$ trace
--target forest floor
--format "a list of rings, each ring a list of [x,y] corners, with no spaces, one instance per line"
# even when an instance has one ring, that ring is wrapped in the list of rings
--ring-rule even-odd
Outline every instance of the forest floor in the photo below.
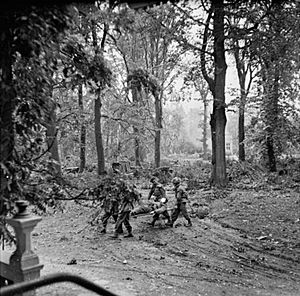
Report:
[[[229,295],[300,296],[300,194],[299,185],[292,188],[275,187],[257,188],[245,185],[231,190],[217,191],[206,189],[196,191],[190,198],[192,203],[201,201],[208,205],[210,210],[209,215],[203,219],[192,217],[193,227],[185,227],[184,217],[179,217],[174,228],[166,227],[163,221],[159,221],[153,229],[149,224],[151,217],[146,215],[131,219],[134,238],[125,238],[121,235],[119,239],[112,239],[114,224],[110,221],[106,234],[100,234],[100,227],[90,225],[92,210],[72,202],[67,202],[64,212],[58,212],[45,216],[33,232],[33,244],[35,252],[40,256],[40,260],[43,265],[42,276],[58,272],[68,272],[82,276],[119,295],[125,296],[130,295],[166,295],[199,295]],[[61,283],[39,289],[37,295],[95,295],[71,283]],[[174,192],[168,191],[170,206],[174,201]],[[141,190],[144,200],[149,191]]]

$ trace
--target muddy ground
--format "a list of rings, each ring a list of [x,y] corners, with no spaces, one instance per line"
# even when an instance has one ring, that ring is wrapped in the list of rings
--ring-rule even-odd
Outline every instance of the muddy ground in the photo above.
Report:
[[[89,224],[93,210],[79,205],[73,202],[68,202],[64,211],[46,215],[33,232],[33,247],[44,265],[42,276],[58,272],[68,272],[82,276],[120,295],[167,295],[241,295],[300,296],[300,197],[299,188],[282,190],[268,188],[263,190],[251,189],[229,190],[221,195],[211,190],[200,190],[190,197],[192,202],[199,201],[206,203],[210,209],[209,215],[203,219],[192,217],[193,227],[185,227],[184,217],[179,218],[174,228],[166,227],[164,221],[160,221],[153,229],[148,223],[152,220],[150,215],[131,219],[134,237],[129,239],[122,236],[116,240],[111,239],[114,225],[112,220],[108,225],[107,234],[100,234],[100,228]],[[62,283],[39,289],[37,295],[92,295],[94,294],[73,284]],[[172,190],[168,192],[170,206],[174,201]],[[142,190],[143,198],[147,197],[147,190]]]

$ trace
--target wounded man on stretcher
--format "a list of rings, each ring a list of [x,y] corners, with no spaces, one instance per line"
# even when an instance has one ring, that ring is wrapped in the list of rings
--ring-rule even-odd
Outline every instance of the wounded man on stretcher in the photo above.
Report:
[[[145,202],[147,203],[142,204],[131,211],[131,216],[136,217],[141,215],[152,214],[160,214],[167,210],[167,200],[166,198],[162,198],[161,200],[157,202],[151,201]]]

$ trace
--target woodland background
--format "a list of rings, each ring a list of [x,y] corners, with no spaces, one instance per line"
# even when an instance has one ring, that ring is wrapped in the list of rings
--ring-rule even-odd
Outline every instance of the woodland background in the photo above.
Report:
[[[8,12],[1,16],[1,150],[1,206],[0,210],[3,223],[6,215],[14,209],[14,201],[21,198],[29,201],[45,212],[47,206],[55,206],[60,199],[87,198],[109,170],[112,162],[120,162],[127,178],[137,183],[137,178],[147,178],[156,172],[166,184],[174,174],[187,179],[189,189],[198,189],[202,186],[226,187],[242,176],[264,175],[268,179],[276,180],[278,176],[287,175],[295,186],[299,186],[299,147],[300,143],[299,98],[299,21],[300,7],[297,1],[183,1],[141,8],[116,1],[97,1],[93,3],[78,3],[66,6],[54,6],[48,9],[36,6]],[[204,107],[187,115],[182,108],[170,108],[168,104],[173,101],[185,101],[198,99]],[[239,88],[225,88],[227,61],[236,69]],[[94,182],[89,188],[71,182],[73,173],[80,174],[83,185],[92,177]],[[188,139],[185,130],[194,131],[198,128],[199,132]],[[184,125],[187,117],[194,117],[190,124]]]

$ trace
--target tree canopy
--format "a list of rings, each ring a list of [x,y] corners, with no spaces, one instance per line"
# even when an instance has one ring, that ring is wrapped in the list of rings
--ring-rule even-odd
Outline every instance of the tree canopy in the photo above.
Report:
[[[105,175],[111,163],[115,161],[129,162],[131,167],[161,167],[161,159],[175,153],[200,153],[211,154],[211,185],[227,186],[226,135],[229,109],[233,108],[239,117],[237,146],[241,162],[248,160],[260,162],[271,172],[277,171],[279,160],[287,155],[294,155],[300,145],[299,132],[299,23],[300,5],[291,1],[211,1],[203,3],[187,1],[155,5],[136,11],[122,1],[115,1],[52,6],[48,10],[38,6],[28,6],[22,10],[12,10],[8,14],[0,16],[1,40],[0,48],[1,88],[1,151],[0,162],[1,196],[0,213],[6,215],[13,207],[13,202],[21,197],[36,203],[42,207],[44,195],[39,193],[49,190],[43,183],[48,182],[64,184],[64,168],[80,167],[80,172],[97,167],[98,175]],[[197,119],[202,129],[199,135],[201,146],[187,138],[183,127],[186,115],[183,109],[168,109],[167,104],[176,98],[182,101],[188,93],[197,93],[205,109],[199,110],[203,117]],[[239,86],[229,97],[226,87],[227,67],[236,67]],[[211,132],[207,138],[208,114],[209,107]],[[208,91],[212,98],[212,104],[207,101]],[[212,144],[206,144],[209,137]],[[180,80],[184,85],[179,88]]]

